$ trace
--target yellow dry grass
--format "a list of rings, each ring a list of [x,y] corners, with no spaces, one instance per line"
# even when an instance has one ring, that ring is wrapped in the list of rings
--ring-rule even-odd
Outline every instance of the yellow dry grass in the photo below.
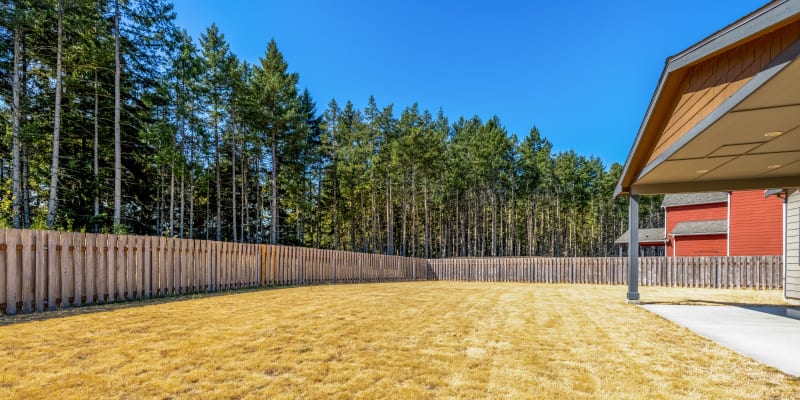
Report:
[[[0,326],[0,398],[340,398],[391,399],[458,398],[566,398],[570,399],[751,398],[800,398],[800,381],[724,348],[637,307],[624,304],[625,287],[613,286],[421,282],[388,284],[321,286],[259,291],[107,310]],[[779,292],[643,288],[643,300],[666,302],[712,301],[771,304],[780,303]]]

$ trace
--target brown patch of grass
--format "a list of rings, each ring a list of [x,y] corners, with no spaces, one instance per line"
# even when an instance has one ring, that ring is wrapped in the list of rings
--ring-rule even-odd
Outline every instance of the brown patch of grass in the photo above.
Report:
[[[318,286],[251,292],[20,323],[0,327],[0,364],[0,398],[342,398],[568,398],[572,399],[707,398],[800,398],[800,381],[724,348],[637,307],[624,304],[624,286],[552,285],[485,283],[419,282],[390,284]],[[670,302],[701,299],[746,303],[779,299],[780,293],[768,292],[642,288],[643,299]]]

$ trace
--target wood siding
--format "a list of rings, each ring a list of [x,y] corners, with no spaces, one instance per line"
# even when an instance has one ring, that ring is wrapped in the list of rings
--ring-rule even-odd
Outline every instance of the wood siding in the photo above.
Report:
[[[680,84],[672,110],[661,124],[660,134],[645,165],[651,163],[667,149],[747,83],[751,78],[764,69],[800,37],[800,22],[795,22],[702,62],[688,67]],[[717,149],[708,149],[709,153]]]
[[[727,219],[727,203],[719,203],[668,207],[665,212],[665,222],[668,241],[666,252],[667,256],[673,256],[675,251],[675,239],[669,235],[678,223],[688,221],[698,221]],[[688,243],[692,241],[694,237],[686,236],[677,238],[681,243],[678,247],[678,255],[699,255],[694,253],[687,253],[681,250],[683,243]],[[713,250],[717,251],[716,255],[723,256],[727,256],[727,242],[724,240],[721,253],[718,244],[714,244]],[[703,249],[697,248],[691,248],[695,252]],[[711,254],[706,252],[702,252],[703,256]]]
[[[786,297],[795,300],[800,301],[800,192],[796,191],[790,195],[788,199],[786,223],[787,240],[786,269]]]
[[[730,228],[729,235],[731,256],[772,255],[782,255],[783,249],[783,200],[774,196],[765,198],[762,190],[742,191],[732,192],[730,202]]]
[[[721,235],[698,235],[680,236],[674,237],[672,245],[674,246],[676,256],[680,257],[691,256],[725,256],[727,251],[727,236],[723,234]]]

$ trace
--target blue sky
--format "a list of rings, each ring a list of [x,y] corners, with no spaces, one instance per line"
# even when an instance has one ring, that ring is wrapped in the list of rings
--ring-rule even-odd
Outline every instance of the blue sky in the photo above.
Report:
[[[380,106],[394,103],[396,112],[415,102],[434,113],[441,107],[452,122],[459,116],[499,117],[509,132],[523,138],[534,124],[554,145],[555,152],[573,149],[581,154],[599,156],[607,165],[613,162],[624,163],[667,58],[763,5],[765,0],[578,1],[566,2],[510,1],[427,1],[409,0],[393,2],[321,1],[247,1],[176,0],[177,23],[196,39],[213,21],[217,24],[237,56],[250,62],[258,62],[270,38],[275,38],[292,71],[300,74],[300,85],[309,89],[321,113],[333,97],[342,105],[348,99],[361,109],[372,94]]]

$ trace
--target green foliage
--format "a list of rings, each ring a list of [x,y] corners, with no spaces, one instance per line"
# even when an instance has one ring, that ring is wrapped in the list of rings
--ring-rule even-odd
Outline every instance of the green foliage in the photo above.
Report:
[[[112,224],[114,75],[113,2],[64,1],[64,73],[57,225],[59,229],[263,242],[433,257],[501,255],[613,255],[613,240],[626,228],[627,201],[611,197],[622,167],[569,151],[554,152],[552,143],[534,126],[520,141],[496,116],[484,121],[477,117],[449,119],[441,109],[434,114],[414,104],[397,110],[370,97],[364,109],[331,100],[320,114],[309,91],[299,88],[299,75],[291,71],[275,40],[268,41],[264,54],[254,66],[239,60],[216,25],[211,25],[197,41],[175,26],[172,5],[159,0],[121,0],[123,73],[121,82],[123,167],[123,224]],[[15,213],[10,202],[13,32],[22,32],[24,78],[21,109],[21,160],[18,166],[23,179],[23,226],[44,227],[53,128],[56,0],[40,2],[14,0],[0,10],[0,128],[0,227],[9,225]],[[642,198],[642,217],[646,224],[660,224],[660,197]]]

